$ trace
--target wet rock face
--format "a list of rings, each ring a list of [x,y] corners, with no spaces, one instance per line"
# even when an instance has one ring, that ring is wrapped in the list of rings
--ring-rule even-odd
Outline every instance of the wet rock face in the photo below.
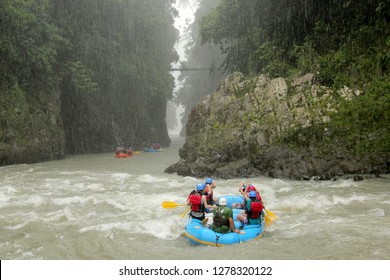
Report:
[[[325,156],[318,153],[314,145],[309,144],[309,148],[301,149],[292,149],[278,142],[279,136],[297,126],[310,129],[312,123],[327,123],[327,112],[335,110],[338,100],[334,100],[332,91],[315,83],[315,76],[311,73],[287,82],[284,78],[270,79],[262,75],[249,80],[244,78],[241,73],[234,73],[223,81],[216,92],[205,97],[193,108],[186,126],[186,141],[179,153],[181,160],[167,168],[164,172],[187,176],[201,177],[212,176],[222,178],[237,178],[264,175],[276,178],[286,178],[302,180],[316,178],[320,180],[327,180],[349,174],[381,172],[381,163],[374,160],[364,161],[360,158],[349,156],[344,151],[335,149],[334,153]],[[350,99],[359,94],[343,87],[337,94],[339,98]]]
[[[26,94],[17,87],[11,92],[4,91],[0,92],[0,166],[7,165],[25,163],[33,163],[64,158],[65,154],[64,149],[64,132],[60,112],[59,91],[54,91],[49,94],[38,92]]]

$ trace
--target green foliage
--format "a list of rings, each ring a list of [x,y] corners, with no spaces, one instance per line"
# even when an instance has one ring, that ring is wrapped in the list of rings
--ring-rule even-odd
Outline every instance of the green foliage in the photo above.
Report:
[[[364,94],[349,101],[340,100],[338,112],[331,115],[331,120],[328,124],[314,123],[308,128],[293,127],[282,135],[281,141],[296,147],[306,148],[315,144],[325,152],[332,151],[332,145],[337,145],[352,153],[359,154],[369,153],[374,154],[389,154],[390,138],[389,116],[390,35],[390,2],[386,0],[329,1],[303,0],[294,1],[276,0],[242,1],[224,0],[202,21],[201,30],[203,42],[212,41],[218,43],[226,56],[224,66],[227,71],[240,71],[245,74],[254,73],[268,73],[271,77],[288,75],[288,73],[297,72],[304,73],[311,72],[316,74],[316,79],[320,84],[336,89],[346,86],[363,90]],[[240,91],[240,95],[246,94]]]
[[[306,128],[298,127],[292,127],[281,137],[280,142],[289,144],[292,148],[308,148],[314,144],[324,153],[329,153],[333,152],[336,146],[340,146],[343,150],[355,155],[364,155],[368,154],[372,155],[383,156],[390,155],[390,84],[388,79],[381,79],[367,84],[365,93],[349,101],[345,100],[340,101],[337,112],[330,113],[330,121],[327,123],[321,123],[313,124]]]
[[[0,82],[9,88],[13,87],[14,83],[18,83],[23,89],[33,88],[40,89],[46,89],[55,86],[58,76],[54,69],[56,60],[57,50],[61,40],[56,27],[50,22],[47,10],[47,1],[32,1],[16,0],[14,1],[0,1],[0,8]]]
[[[252,79],[248,79],[244,81],[239,86],[236,84],[233,85],[233,87],[234,95],[238,98],[239,98],[243,97],[246,93],[251,92],[253,92],[256,87],[256,82],[258,81],[254,78]]]
[[[62,119],[66,135],[67,152],[72,153],[102,151],[112,147],[114,138],[143,141],[140,137],[148,137],[150,141],[156,141],[158,135],[152,131],[164,131],[164,120],[167,101],[171,98],[175,80],[169,71],[172,62],[177,56],[173,49],[177,35],[173,23],[173,16],[178,13],[173,8],[173,0],[44,0],[40,1],[26,0],[0,1],[0,82],[2,91],[12,95],[14,91],[8,89],[18,86],[29,96],[61,91],[61,107]],[[169,143],[168,134],[161,133],[160,143]],[[116,132],[114,126],[122,128]]]
[[[298,66],[301,71],[311,70],[319,73],[320,80],[328,85],[337,86],[343,83],[353,83],[361,80],[362,73],[373,73],[382,75],[388,71],[388,48],[385,43],[388,39],[389,35],[388,19],[390,15],[389,1],[352,1],[326,1],[302,0],[293,2],[280,0],[241,1],[233,0],[223,0],[201,23],[202,42],[213,41],[219,44],[226,55],[225,69],[231,72],[237,70],[244,73],[269,72],[271,76],[286,75],[290,69]]]
[[[350,102],[345,101],[341,103],[337,114],[332,114],[329,126],[332,132],[332,138],[337,139],[342,139],[345,143],[349,143],[349,147],[351,151],[357,154],[363,154],[368,153],[381,155],[386,154],[390,154],[390,82],[388,78],[368,83],[366,87],[366,93],[358,97],[354,100]]]
[[[75,89],[79,92],[86,92],[84,93],[94,92],[99,89],[98,88],[98,84],[92,80],[92,71],[88,69],[87,70],[83,64],[79,61],[75,62],[68,62],[65,66],[68,75],[71,82],[74,86]]]

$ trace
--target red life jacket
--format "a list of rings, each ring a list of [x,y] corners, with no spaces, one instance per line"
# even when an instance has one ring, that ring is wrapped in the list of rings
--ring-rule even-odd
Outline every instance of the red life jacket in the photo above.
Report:
[[[197,192],[195,193],[190,195],[189,199],[191,206],[191,210],[195,212],[203,212],[204,210],[204,206],[202,203],[202,193]]]
[[[263,206],[263,205],[260,201],[256,199],[257,200],[251,201],[250,205],[250,209],[251,210],[247,211],[248,218],[254,219],[258,219],[260,216],[264,207]]]
[[[255,187],[254,186],[250,184],[246,189],[247,194],[248,193],[252,191],[257,191]]]

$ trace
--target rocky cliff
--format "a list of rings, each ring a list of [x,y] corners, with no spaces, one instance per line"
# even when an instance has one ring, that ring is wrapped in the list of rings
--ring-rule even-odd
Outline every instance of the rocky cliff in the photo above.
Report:
[[[53,92],[49,94],[41,92],[31,93],[27,94],[16,86],[10,91],[0,90],[0,166],[5,165],[21,163],[33,163],[64,158],[65,154],[64,133],[60,112],[59,91]]]
[[[32,163],[62,159],[68,154],[78,154],[112,152],[115,145],[131,145],[141,148],[148,143],[159,142],[162,147],[169,147],[170,141],[164,120],[166,110],[162,101],[151,102],[146,106],[138,106],[137,110],[122,106],[124,109],[111,114],[106,109],[108,102],[104,102],[96,96],[84,98],[84,96],[73,94],[80,99],[71,99],[68,94],[65,98],[59,89],[52,88],[52,92],[33,90],[26,92],[16,85],[10,89],[0,88],[0,166],[15,164]],[[129,118],[129,114],[133,114],[134,118]]]
[[[186,126],[187,140],[179,153],[181,160],[166,169],[167,174],[177,172],[178,175],[199,177],[212,176],[223,178],[247,177],[265,175],[277,178],[304,179],[316,178],[321,179],[330,179],[349,174],[376,174],[389,172],[389,168],[385,158],[353,156],[345,151],[342,146],[335,145],[332,153],[323,154],[315,143],[310,143],[305,147],[291,147],[280,141],[284,136],[297,128],[309,130],[316,124],[324,124],[329,120],[328,113],[335,110],[340,99],[351,100],[361,93],[345,88],[335,91],[315,83],[315,76],[311,74],[288,80],[282,78],[270,79],[262,75],[247,80],[241,73],[234,73],[223,81],[216,92],[204,98],[193,108]],[[327,133],[326,128],[319,133]]]

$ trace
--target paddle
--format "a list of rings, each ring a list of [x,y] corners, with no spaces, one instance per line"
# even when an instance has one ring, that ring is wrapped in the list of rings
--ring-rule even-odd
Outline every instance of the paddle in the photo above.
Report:
[[[272,225],[273,221],[277,220],[278,218],[276,214],[269,210],[265,209],[265,218],[264,216],[266,227],[268,227]]]
[[[190,206],[185,210],[186,211],[182,213],[180,217],[182,218],[190,211],[191,207]]]
[[[162,207],[166,209],[170,209],[175,208],[179,206],[189,206],[186,204],[178,204],[174,202],[167,201],[163,201],[162,203]]]
[[[265,209],[266,213],[270,218],[270,219],[274,221],[278,219],[278,216],[274,213],[271,211],[267,209],[266,210]]]

